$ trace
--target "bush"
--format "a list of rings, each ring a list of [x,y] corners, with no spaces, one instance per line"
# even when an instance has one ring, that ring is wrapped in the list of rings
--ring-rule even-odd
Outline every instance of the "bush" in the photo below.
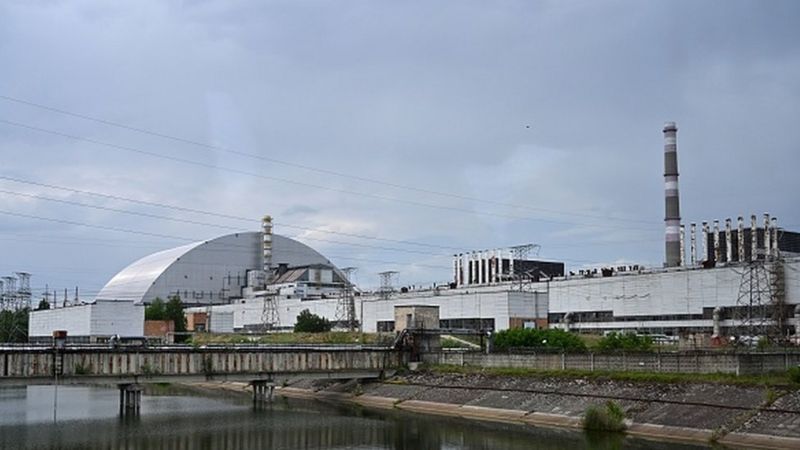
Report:
[[[597,348],[602,351],[614,351],[618,350],[631,351],[643,351],[641,352],[651,351],[653,347],[653,341],[649,336],[643,335],[638,335],[631,333],[621,333],[611,332],[598,341]]]
[[[518,328],[505,330],[496,333],[493,337],[493,344],[495,349],[500,350],[506,350],[516,348],[532,348],[567,351],[586,351],[586,344],[575,334],[559,329],[526,329]]]
[[[602,431],[612,431],[617,432],[625,430],[625,413],[621,406],[614,402],[609,400],[604,407],[597,405],[590,406],[585,412],[583,420],[583,426],[585,430]]]
[[[308,332],[312,333],[327,332],[331,330],[331,323],[326,319],[310,312],[307,308],[297,316],[297,320],[294,326],[294,332]]]
[[[788,376],[791,382],[796,383],[800,383],[800,366],[796,367],[793,367],[788,370]]]

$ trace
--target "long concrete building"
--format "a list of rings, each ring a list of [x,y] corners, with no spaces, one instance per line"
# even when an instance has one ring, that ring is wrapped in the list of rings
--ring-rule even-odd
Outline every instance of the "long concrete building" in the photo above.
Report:
[[[681,220],[678,195],[677,126],[670,121],[664,126],[665,180],[665,267],[647,269],[637,266],[566,271],[562,262],[530,260],[523,255],[525,247],[465,252],[453,256],[453,278],[433,288],[361,294],[329,259],[305,244],[272,233],[272,218],[265,217],[262,230],[238,233],[155,253],[131,264],[111,279],[95,300],[146,304],[158,297],[178,296],[196,313],[206,314],[211,332],[291,330],[299,313],[305,308],[343,326],[358,325],[366,331],[393,331],[395,305],[435,305],[440,307],[440,327],[500,330],[516,327],[558,327],[581,332],[603,332],[619,330],[669,334],[754,335],[765,333],[797,334],[800,327],[800,234],[779,228],[776,218],[765,213],[762,220],[751,214],[749,222],[741,215],[735,221],[691,223],[688,234]],[[66,319],[71,312],[31,313],[31,330],[43,334],[56,325],[42,325],[62,313]],[[88,334],[107,331],[99,325]]]

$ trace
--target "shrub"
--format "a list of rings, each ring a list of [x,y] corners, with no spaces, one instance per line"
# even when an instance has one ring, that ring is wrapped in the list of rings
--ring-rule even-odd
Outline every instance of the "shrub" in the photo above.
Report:
[[[632,351],[651,351],[653,347],[653,341],[649,336],[643,335],[637,335],[633,333],[621,333],[611,332],[598,341],[597,348],[602,351],[613,351],[617,350]]]
[[[788,376],[791,382],[796,383],[800,383],[800,366],[796,367],[793,367],[788,370]]]
[[[609,400],[604,407],[597,405],[590,406],[585,412],[583,420],[583,426],[585,430],[602,431],[612,431],[617,432],[625,430],[625,413],[621,406],[614,402]]]
[[[506,350],[516,348],[533,348],[568,351],[582,351],[586,350],[585,343],[575,334],[559,329],[527,329],[518,328],[500,331],[493,335],[493,345],[498,350]]]
[[[327,332],[331,330],[331,324],[326,318],[313,314],[307,309],[301,311],[297,318],[294,328],[294,332],[310,332],[312,333]]]

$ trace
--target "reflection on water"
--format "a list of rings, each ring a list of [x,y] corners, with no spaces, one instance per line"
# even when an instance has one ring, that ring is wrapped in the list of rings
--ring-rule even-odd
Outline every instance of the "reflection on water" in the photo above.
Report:
[[[143,396],[141,416],[119,417],[118,394],[115,389],[92,387],[59,387],[58,422],[53,422],[53,387],[36,387],[0,389],[0,449],[186,449],[442,449],[665,449],[698,448],[640,441],[613,435],[592,436],[588,439],[583,433],[486,423],[480,423],[394,412],[383,413],[329,405],[315,402],[280,399],[268,407],[255,410],[249,400],[240,397],[212,398],[182,395]]]

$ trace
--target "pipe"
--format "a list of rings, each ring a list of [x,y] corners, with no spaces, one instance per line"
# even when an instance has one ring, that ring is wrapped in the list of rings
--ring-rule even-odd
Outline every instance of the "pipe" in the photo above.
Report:
[[[719,220],[714,220],[713,224],[713,230],[714,236],[713,234],[714,243],[713,241],[714,251],[714,260],[715,264],[719,263],[721,258],[720,239],[720,235]]]
[[[727,218],[725,221],[725,232],[726,254],[726,263],[730,263],[733,259],[732,236],[731,218]]]
[[[770,221],[770,217],[769,213],[763,213],[764,223],[764,243],[765,259],[769,259],[771,256],[771,244]]]
[[[454,282],[457,288],[460,286],[459,275],[459,267],[458,254],[454,254],[453,256],[454,272]]]
[[[739,216],[737,219],[737,229],[738,257],[738,262],[745,262],[745,247],[744,228],[744,224],[743,217]]]
[[[750,261],[754,262],[758,260],[758,248],[757,223],[757,219],[754,213],[751,217],[751,254]]]
[[[680,226],[679,236],[680,252],[680,266],[684,268],[686,259],[685,256],[685,227],[682,223]]]
[[[772,219],[772,234],[771,232],[772,238],[772,254],[774,258],[779,258],[779,243],[777,219],[778,218],[774,217]]]
[[[716,338],[721,336],[721,317],[722,307],[718,306],[713,309],[712,315],[712,319],[713,327],[712,338]]]
[[[696,223],[692,222],[690,225],[690,240],[691,262],[692,267],[696,266],[697,262],[697,256],[696,233]]]
[[[708,242],[709,226],[707,221],[702,221],[702,238],[703,256],[702,261],[709,261],[709,247]]]
[[[680,214],[678,180],[677,146],[676,141],[677,127],[674,122],[666,122],[663,129],[664,141],[665,170],[664,174],[665,190],[665,239],[666,267],[672,267],[681,266],[680,231]]]

